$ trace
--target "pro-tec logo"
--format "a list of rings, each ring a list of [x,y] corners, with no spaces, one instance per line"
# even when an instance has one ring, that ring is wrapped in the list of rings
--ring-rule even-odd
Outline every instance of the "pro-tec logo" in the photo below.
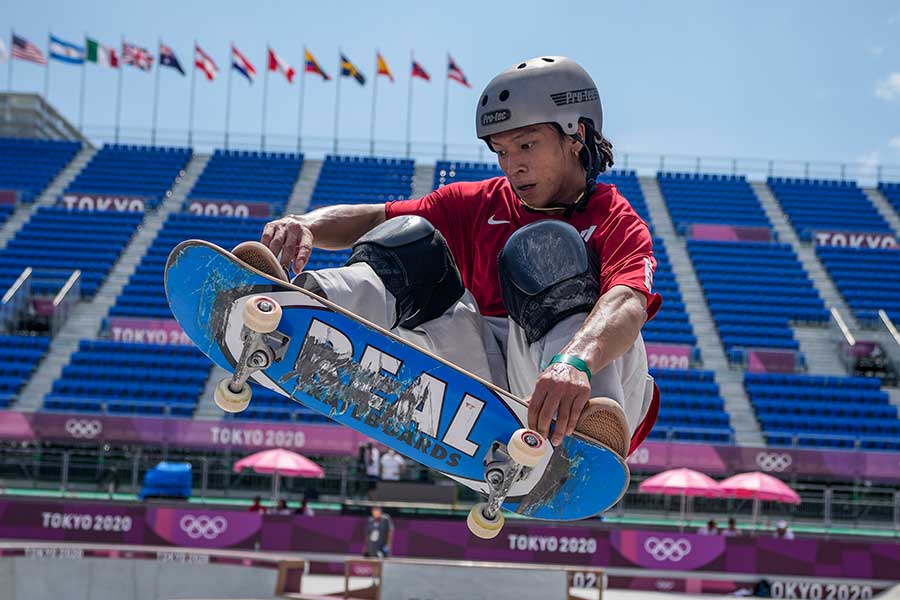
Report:
[[[551,98],[557,106],[561,106],[599,100],[599,95],[596,88],[587,88],[585,89],[573,90],[551,94]]]
[[[511,117],[511,112],[507,109],[501,109],[489,113],[483,114],[481,118],[481,126],[487,126],[503,122],[509,120]]]

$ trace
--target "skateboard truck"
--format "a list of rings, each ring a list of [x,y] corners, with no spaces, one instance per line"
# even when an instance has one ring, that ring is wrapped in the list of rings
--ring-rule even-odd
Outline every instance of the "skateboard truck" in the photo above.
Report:
[[[546,441],[538,432],[524,428],[515,431],[506,445],[497,441],[493,442],[484,460],[485,470],[485,480],[490,487],[487,501],[477,504],[470,510],[467,520],[468,527],[473,534],[484,539],[490,539],[496,536],[503,527],[504,519],[501,508],[513,484],[526,476],[532,468],[539,464],[544,454]]]
[[[244,305],[244,324],[241,331],[241,337],[243,344],[242,352],[231,377],[222,379],[216,387],[214,398],[216,404],[225,411],[234,413],[246,410],[252,396],[252,392],[247,382],[254,373],[267,368],[284,357],[290,337],[276,331],[282,315],[282,309],[276,301],[266,296],[252,296]]]

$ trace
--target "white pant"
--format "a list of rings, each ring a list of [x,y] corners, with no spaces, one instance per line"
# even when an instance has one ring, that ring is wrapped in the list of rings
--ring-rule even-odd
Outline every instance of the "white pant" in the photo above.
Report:
[[[472,293],[466,291],[460,299],[439,317],[420,325],[412,330],[400,327],[391,330],[395,335],[440,357],[526,400],[531,394],[537,379],[555,355],[570,341],[587,317],[587,313],[572,315],[559,322],[540,340],[529,344],[522,328],[509,318],[481,316]],[[395,320],[395,299],[368,264],[356,263],[350,266],[305,272],[315,279],[328,299],[348,310],[386,329],[390,329]],[[627,352],[591,378],[592,397],[606,397],[617,401],[623,407],[632,435],[646,414],[653,397],[653,379],[649,376],[646,353],[640,334]]]

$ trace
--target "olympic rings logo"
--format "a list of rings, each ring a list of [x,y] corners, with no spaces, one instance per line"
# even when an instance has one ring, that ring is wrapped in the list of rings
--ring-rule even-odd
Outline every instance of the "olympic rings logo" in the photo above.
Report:
[[[756,454],[755,461],[758,466],[764,471],[769,472],[784,472],[792,463],[792,458],[789,454],[783,453],[771,453],[762,451]]]
[[[213,540],[226,531],[228,525],[227,521],[224,517],[220,516],[211,517],[207,515],[201,515],[197,516],[188,514],[182,517],[179,523],[181,530],[193,539],[198,539],[203,538],[209,540]]]
[[[643,546],[645,551],[654,559],[661,562],[668,560],[674,562],[680,561],[690,554],[692,547],[689,541],[683,538],[675,539],[667,537],[666,538],[648,537],[645,541]]]
[[[101,433],[103,429],[103,425],[99,420],[93,419],[77,419],[73,418],[66,421],[64,427],[68,434],[75,438],[92,439]]]

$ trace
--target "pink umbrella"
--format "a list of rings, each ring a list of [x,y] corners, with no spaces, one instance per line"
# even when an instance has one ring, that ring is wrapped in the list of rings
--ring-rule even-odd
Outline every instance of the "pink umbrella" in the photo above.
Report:
[[[684,521],[685,511],[685,500],[686,496],[716,497],[720,496],[718,484],[705,474],[686,468],[680,468],[662,472],[646,480],[639,485],[639,491],[646,493],[654,493],[666,495],[681,495],[680,512],[681,521]]]
[[[323,469],[315,463],[300,454],[279,448],[254,453],[236,462],[232,470],[239,472],[245,468],[250,468],[259,473],[274,473],[273,488],[273,497],[277,503],[280,486],[280,474],[295,477],[321,478],[325,475]]]
[[[773,476],[760,472],[749,472],[735,475],[719,483],[719,487],[726,496],[738,498],[753,499],[753,520],[755,525],[758,517],[760,501],[773,501],[791,504],[801,504],[800,496],[786,484]]]

